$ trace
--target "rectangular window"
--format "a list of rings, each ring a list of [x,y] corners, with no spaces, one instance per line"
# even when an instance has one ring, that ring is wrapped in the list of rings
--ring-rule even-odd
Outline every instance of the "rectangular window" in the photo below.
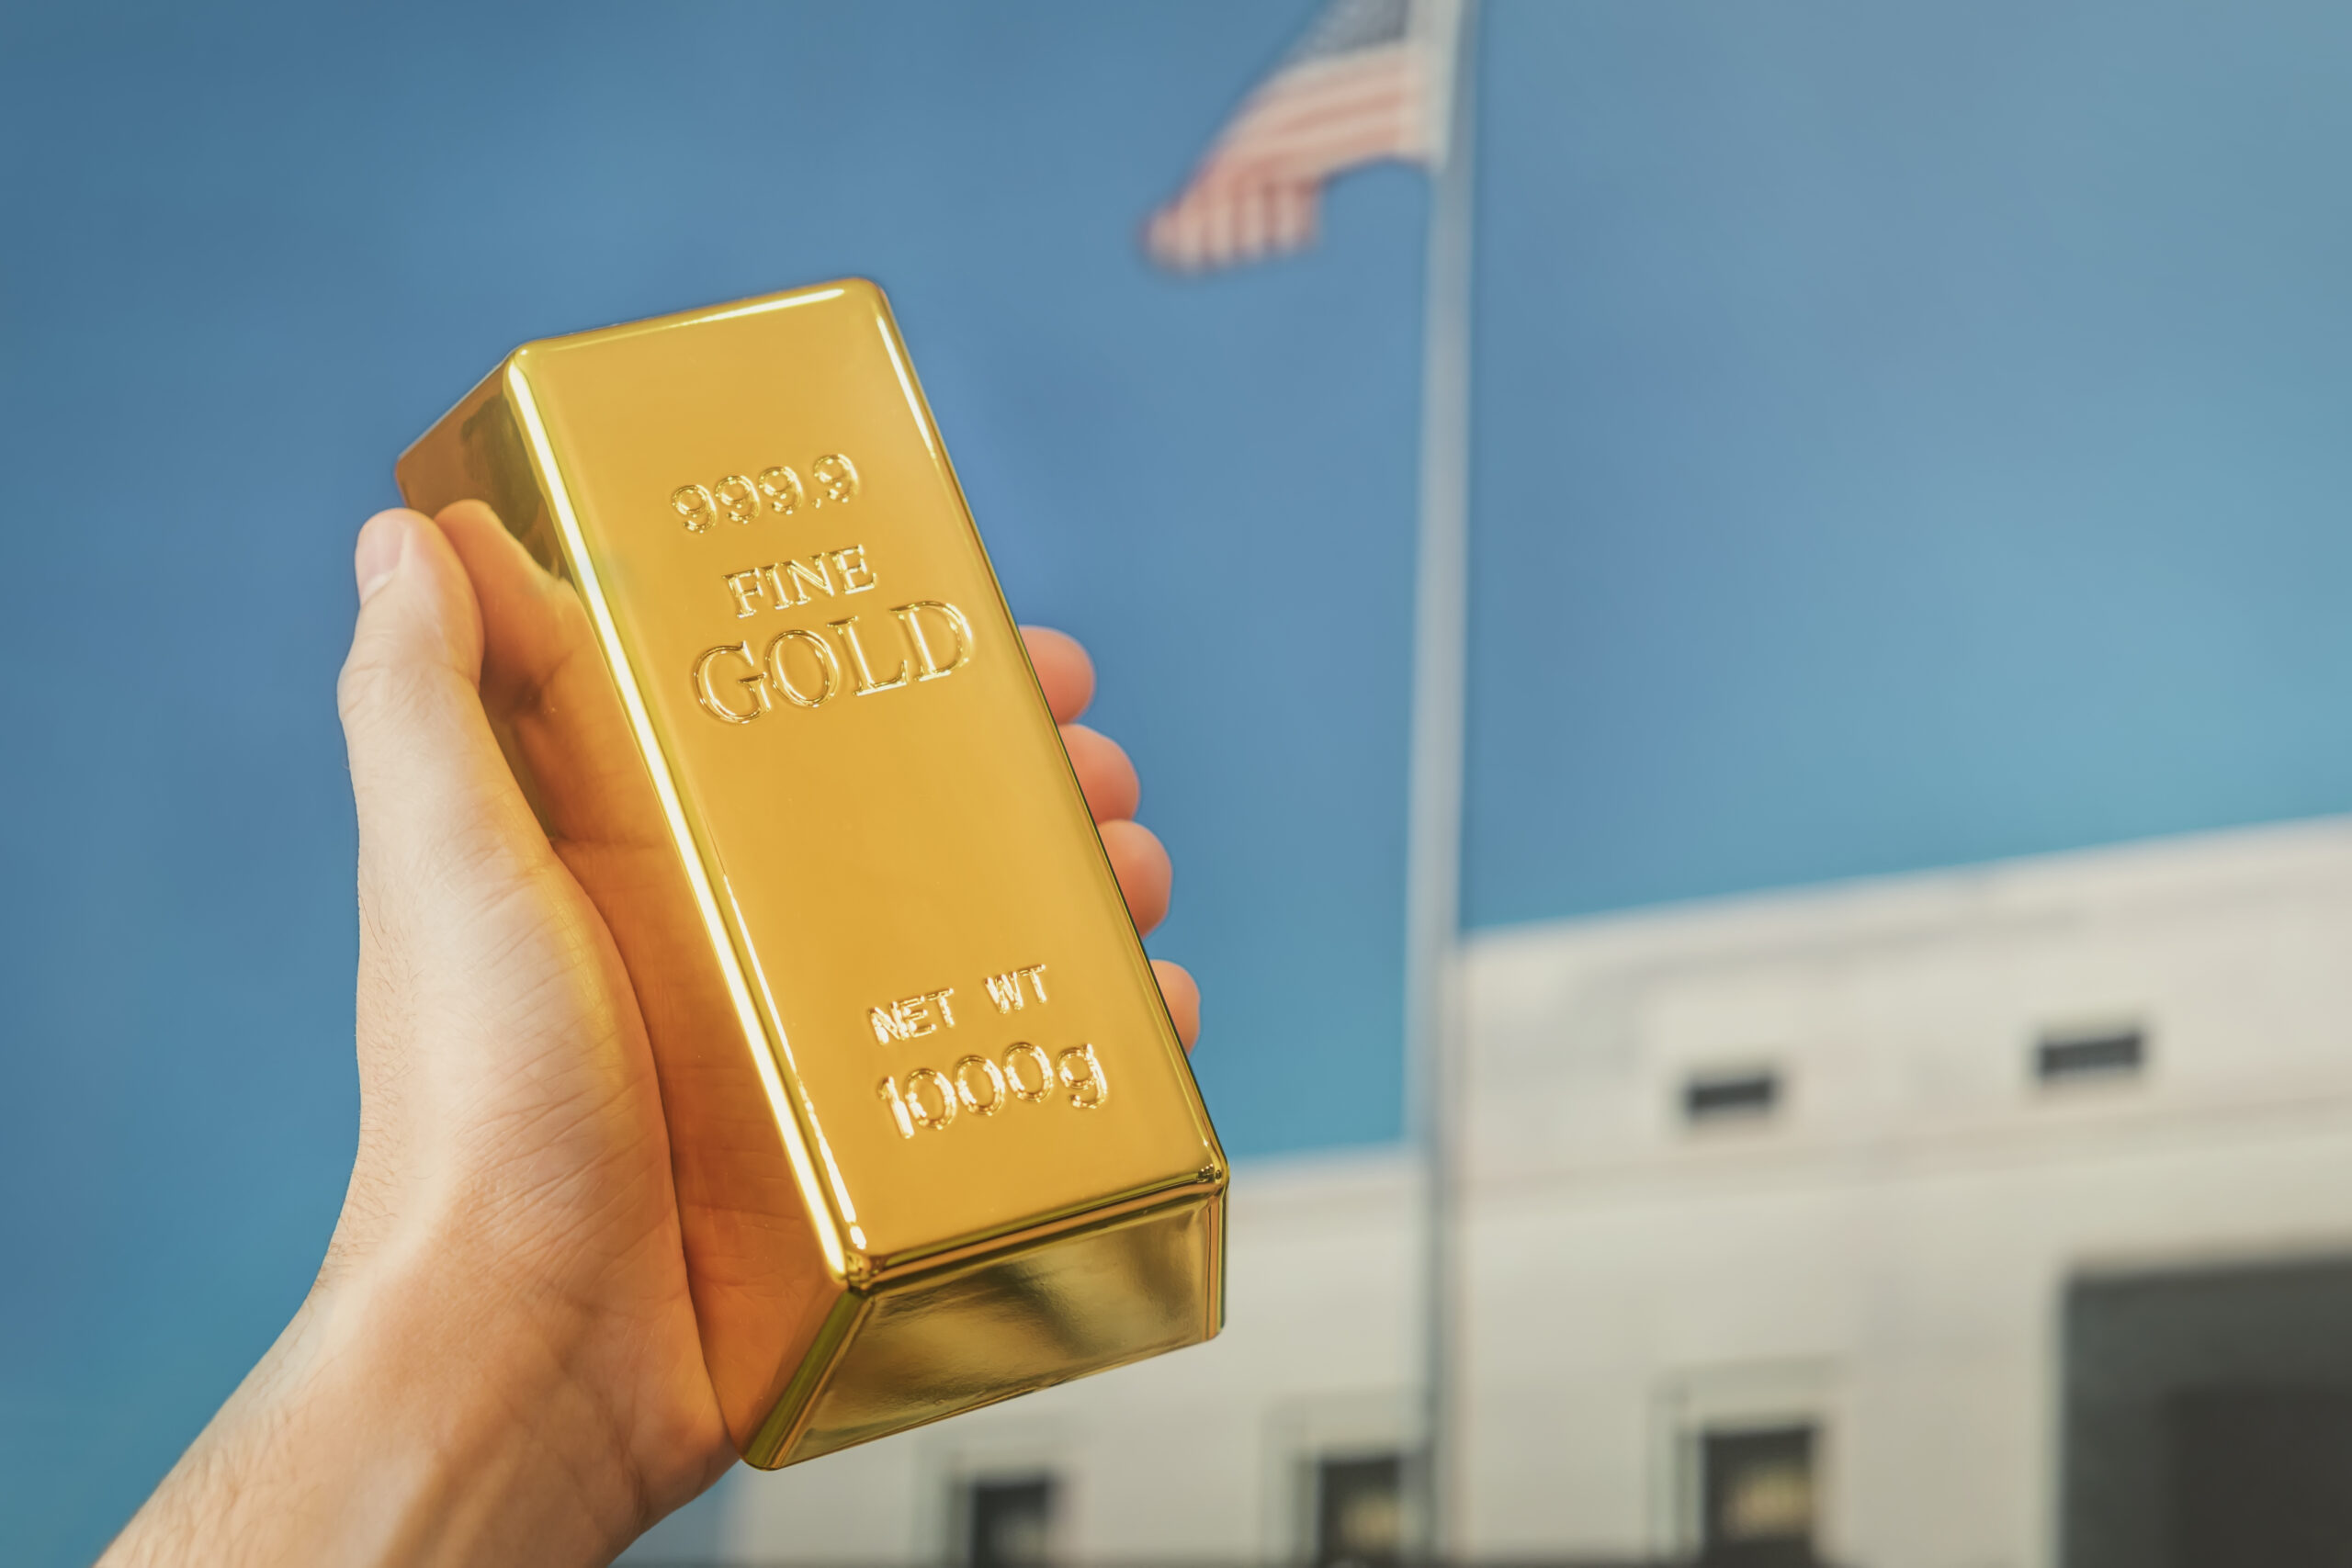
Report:
[[[1405,1462],[1401,1455],[1390,1454],[1320,1459],[1315,1470],[1315,1563],[1317,1568],[1393,1568],[1402,1561],[1406,1546]]]
[[[1699,1568],[1813,1568],[1815,1525],[1815,1427],[1809,1424],[1709,1432],[1702,1434],[1702,1540]]]
[[[2144,1070],[2146,1047],[2145,1032],[2136,1026],[2086,1032],[2045,1033],[2037,1043],[2035,1060],[2037,1077],[2044,1083],[2132,1076]]]
[[[975,1479],[965,1486],[966,1562],[969,1568],[1035,1568],[1049,1562],[1057,1486],[1050,1476]]]
[[[1687,1120],[1694,1122],[1767,1115],[1776,1109],[1781,1096],[1780,1074],[1770,1068],[1740,1071],[1695,1074],[1686,1080],[1683,1091],[1683,1110]]]

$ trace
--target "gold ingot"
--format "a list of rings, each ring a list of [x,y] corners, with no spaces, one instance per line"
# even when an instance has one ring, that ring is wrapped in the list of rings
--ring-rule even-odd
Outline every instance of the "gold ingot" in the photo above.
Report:
[[[704,1356],[732,1437],[752,1464],[776,1467],[1212,1337],[1221,1325],[1225,1160],[1083,798],[880,290],[852,280],[522,346],[401,458],[397,479],[409,504],[426,513],[478,498],[448,521],[483,607],[485,705],[526,798],[614,933],[654,1048]]]

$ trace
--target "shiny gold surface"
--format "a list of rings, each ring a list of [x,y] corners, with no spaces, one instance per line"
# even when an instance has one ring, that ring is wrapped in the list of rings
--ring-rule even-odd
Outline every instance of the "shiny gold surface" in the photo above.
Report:
[[[408,501],[444,516],[484,604],[486,706],[541,823],[607,919],[629,971],[657,1056],[705,1355],[736,1441],[752,1462],[775,1467],[1212,1336],[1220,1324],[1224,1160],[1089,814],[878,288],[856,280],[525,345],[401,457],[398,479]]]

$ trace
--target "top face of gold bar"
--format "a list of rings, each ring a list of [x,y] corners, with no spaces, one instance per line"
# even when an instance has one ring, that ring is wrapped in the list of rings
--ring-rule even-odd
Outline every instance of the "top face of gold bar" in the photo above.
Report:
[[[754,1050],[773,1054],[776,1097],[847,1273],[872,1273],[1223,1177],[1223,1159],[1091,821],[879,290],[853,281],[526,345],[502,373],[564,552],[696,884],[696,896]]]

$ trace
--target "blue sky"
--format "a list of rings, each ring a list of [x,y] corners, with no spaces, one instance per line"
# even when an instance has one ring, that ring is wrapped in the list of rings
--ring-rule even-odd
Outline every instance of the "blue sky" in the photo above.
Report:
[[[1087,637],[1104,672],[1099,722],[1132,750],[1179,870],[1175,912],[1154,948],[1195,966],[1209,998],[1199,1073],[1231,1148],[1243,1155],[1390,1140],[1401,1126],[1397,965],[1422,184],[1393,168],[1343,182],[1312,254],[1196,283],[1152,274],[1133,235],[1306,6],[1068,6],[14,8],[0,23],[0,501],[11,532],[0,588],[0,1535],[13,1562],[85,1558],[223,1395],[298,1301],[333,1219],[353,1139],[351,821],[331,690],[351,611],[347,547],[404,443],[519,340],[855,272],[887,285],[1018,611]],[[1483,54],[1467,917],[1482,926],[2339,810],[2352,798],[2352,203],[2339,167],[2352,138],[2352,13],[2317,2],[1887,6],[1493,1]]]

